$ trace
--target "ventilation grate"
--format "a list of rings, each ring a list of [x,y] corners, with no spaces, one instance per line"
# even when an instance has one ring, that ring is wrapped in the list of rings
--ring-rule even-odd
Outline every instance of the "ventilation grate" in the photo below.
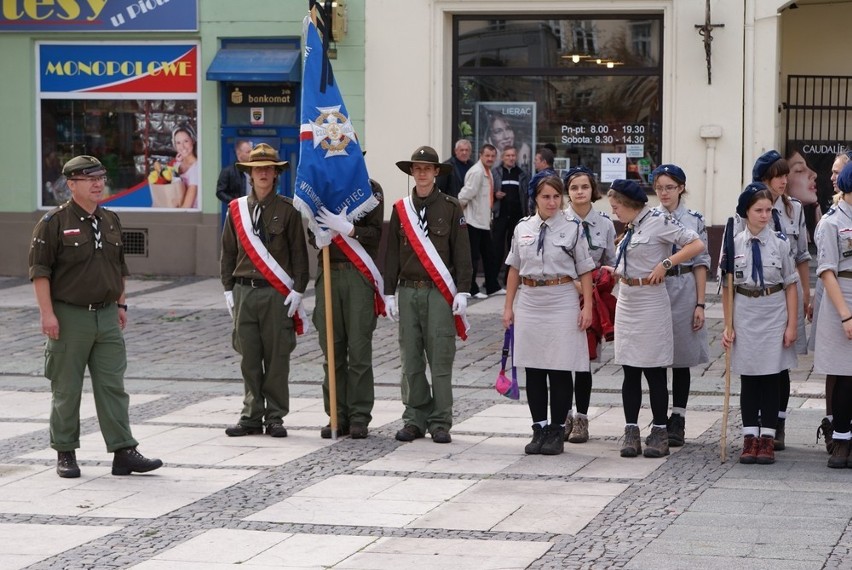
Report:
[[[126,229],[122,231],[122,236],[124,247],[124,253],[128,256],[137,256],[148,257],[148,233],[147,229]]]

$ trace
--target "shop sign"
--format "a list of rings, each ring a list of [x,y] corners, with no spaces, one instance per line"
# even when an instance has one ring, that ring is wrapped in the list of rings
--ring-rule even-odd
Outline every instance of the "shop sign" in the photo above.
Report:
[[[254,107],[260,105],[267,107],[292,107],[296,104],[292,85],[268,85],[254,86],[245,84],[229,85],[228,105],[234,107]]]
[[[108,0],[0,0],[0,32],[138,32],[142,31],[161,32],[185,32],[198,30],[198,0]]]
[[[196,93],[198,82],[198,46],[194,44],[62,44],[44,43],[38,49],[39,89],[42,95],[57,93]]]

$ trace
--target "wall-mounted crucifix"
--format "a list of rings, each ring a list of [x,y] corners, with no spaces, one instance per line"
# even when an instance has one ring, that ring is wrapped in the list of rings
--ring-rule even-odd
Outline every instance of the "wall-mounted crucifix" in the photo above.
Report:
[[[706,0],[705,19],[705,23],[702,25],[695,25],[695,27],[703,38],[706,60],[708,80],[708,85],[712,84],[711,63],[711,54],[712,50],[711,45],[713,40],[712,31],[717,28],[724,28],[724,24],[712,24],[711,19],[710,0]]]

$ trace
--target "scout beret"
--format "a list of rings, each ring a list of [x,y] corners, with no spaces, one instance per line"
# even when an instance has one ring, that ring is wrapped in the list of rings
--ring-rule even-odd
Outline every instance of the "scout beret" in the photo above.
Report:
[[[845,194],[846,193],[852,192],[852,162],[848,162],[844,167],[841,172],[838,176],[836,183],[839,190]]]
[[[739,197],[736,212],[741,218],[746,218],[747,211],[752,197],[758,192],[762,190],[767,190],[767,186],[761,182],[757,181],[758,182],[753,182],[747,185]]]
[[[753,178],[753,181],[758,181],[763,180],[764,176],[771,165],[783,158],[779,152],[775,150],[770,150],[760,156],[756,161],[754,165],[752,174]]]
[[[650,181],[653,182],[659,175],[666,175],[674,179],[682,185],[686,183],[686,176],[684,171],[679,166],[672,164],[662,164],[653,170],[650,175]]]
[[[589,177],[590,182],[594,183],[595,179],[593,171],[587,167],[583,166],[576,166],[567,170],[563,175],[563,179],[566,184],[574,177],[580,175],[585,175]]]
[[[641,203],[646,203],[648,199],[645,193],[637,183],[631,180],[617,179],[612,182],[610,188],[615,191],[631,199]]]

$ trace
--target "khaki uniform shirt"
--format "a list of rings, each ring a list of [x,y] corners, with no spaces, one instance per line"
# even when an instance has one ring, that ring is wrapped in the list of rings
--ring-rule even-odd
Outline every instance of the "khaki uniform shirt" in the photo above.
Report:
[[[412,199],[415,209],[419,210],[425,206],[428,229],[428,236],[453,278],[459,292],[469,291],[472,277],[472,265],[467,226],[458,200],[442,193],[435,187],[430,195],[424,198],[413,195]],[[399,214],[394,206],[389,224],[389,231],[384,272],[385,295],[394,295],[399,280],[432,280],[417,256],[400,224]]]
[[[95,303],[111,303],[119,300],[124,290],[123,278],[130,274],[125,262],[121,227],[118,215],[98,206],[93,214],[98,220],[102,249],[96,249],[94,231],[89,214],[71,199],[46,214],[35,226],[29,253],[29,279],[44,277],[50,279],[51,298],[56,301],[83,306]]]
[[[273,193],[260,202],[262,211],[257,230],[272,256],[293,280],[294,284],[293,289],[301,294],[305,291],[309,278],[309,270],[307,249],[301,217],[289,198]],[[254,265],[236,234],[233,219],[228,211],[223,231],[221,260],[220,264],[221,278],[225,291],[232,291],[236,277],[254,279],[266,279]],[[250,214],[258,202],[253,190],[248,197],[248,210]]]

